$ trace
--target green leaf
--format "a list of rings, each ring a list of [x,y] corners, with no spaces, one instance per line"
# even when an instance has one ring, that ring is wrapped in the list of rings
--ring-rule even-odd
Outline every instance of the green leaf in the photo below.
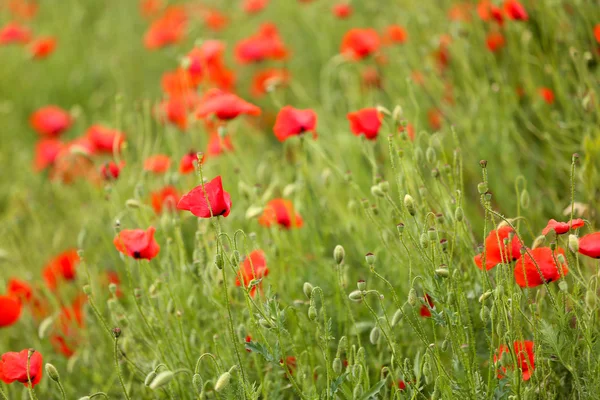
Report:
[[[372,397],[379,393],[379,392],[383,387],[385,384],[386,380],[384,379],[379,382],[373,386],[365,393],[361,399],[362,400],[368,400]]]
[[[263,356],[264,359],[268,362],[273,362],[277,361],[274,356],[270,353],[266,346],[263,345],[257,342],[246,342],[245,344],[245,348],[250,351],[255,352]]]

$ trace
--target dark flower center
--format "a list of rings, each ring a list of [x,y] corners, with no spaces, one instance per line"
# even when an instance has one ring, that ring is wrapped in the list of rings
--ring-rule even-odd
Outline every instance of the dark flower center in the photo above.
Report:
[[[135,251],[133,252],[133,256],[136,260],[137,259],[141,258],[141,252],[139,251]]]

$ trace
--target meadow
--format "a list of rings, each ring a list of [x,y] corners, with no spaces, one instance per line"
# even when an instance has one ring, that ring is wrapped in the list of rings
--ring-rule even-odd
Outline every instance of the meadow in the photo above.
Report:
[[[596,399],[600,392],[599,335],[600,219],[597,210],[600,193],[600,5],[597,0],[364,1],[352,0],[60,0],[0,0],[0,377],[0,400],[312,399]]]

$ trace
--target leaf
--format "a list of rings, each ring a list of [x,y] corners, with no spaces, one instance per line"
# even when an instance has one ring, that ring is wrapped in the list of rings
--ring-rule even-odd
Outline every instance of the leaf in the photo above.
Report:
[[[246,342],[245,344],[245,348],[250,351],[255,352],[263,356],[264,359],[268,362],[273,362],[277,361],[274,356],[270,353],[266,346],[262,345],[261,343],[255,342]]]
[[[330,393],[331,395],[335,395],[339,388],[341,384],[345,381],[346,377],[348,374],[348,372],[343,372],[337,379],[332,382],[331,383]]]
[[[368,400],[372,397],[379,393],[379,392],[383,387],[385,385],[386,379],[384,379],[379,382],[373,386],[365,393],[361,399],[362,400]]]

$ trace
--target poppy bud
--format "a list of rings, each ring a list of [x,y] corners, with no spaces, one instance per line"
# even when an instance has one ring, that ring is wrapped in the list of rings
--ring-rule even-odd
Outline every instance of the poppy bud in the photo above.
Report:
[[[429,244],[429,239],[427,234],[425,233],[424,233],[420,235],[420,243],[421,247],[426,248],[428,248]]]
[[[114,295],[117,293],[117,289],[118,289],[117,285],[114,283],[110,283],[108,288],[109,288],[110,293]]]
[[[175,308],[174,304],[173,299],[169,299],[169,301],[167,305],[167,309],[166,309],[168,314],[172,314],[173,313]]]
[[[398,309],[394,314],[391,323],[392,327],[396,326],[402,319],[403,317],[403,313],[401,309]]]
[[[480,183],[479,183],[477,187],[478,189],[479,194],[485,194],[488,190],[488,185],[486,183],[482,182]]]
[[[449,275],[448,269],[446,268],[439,268],[435,270],[436,275],[443,278],[447,278]]]
[[[591,290],[588,290],[585,295],[585,303],[588,308],[595,311],[596,307],[597,301],[595,292]]]
[[[333,371],[337,374],[339,375],[341,373],[342,369],[342,363],[340,358],[338,357],[336,357],[333,362],[332,367]]]
[[[417,147],[414,151],[414,153],[413,153],[416,164],[421,164],[422,160],[424,156],[423,154],[423,150],[419,147]]]
[[[224,262],[223,257],[221,254],[217,254],[215,257],[215,265],[216,265],[218,269],[222,269],[224,265]]]
[[[386,193],[389,192],[389,188],[390,188],[389,182],[385,181],[383,181],[379,183],[379,188],[380,188],[382,192]]]
[[[156,377],[158,375],[156,371],[152,370],[154,371],[149,372],[145,378],[144,383],[145,386],[149,387],[152,382]]]
[[[367,264],[371,266],[375,264],[376,260],[376,256],[372,253],[367,253],[365,257]]]
[[[568,291],[568,283],[564,279],[559,282],[558,286],[561,291],[566,292]]]
[[[344,248],[340,245],[337,245],[334,249],[334,254],[333,252],[335,262],[339,265],[341,265],[344,260],[345,256],[345,252]]]
[[[317,318],[317,312],[316,307],[312,306],[310,306],[308,310],[308,317],[311,321],[315,321]]]
[[[128,199],[125,203],[126,208],[137,209],[141,207],[141,203],[137,200],[133,199]]]
[[[378,185],[375,185],[371,187],[371,193],[373,196],[380,197],[384,197],[385,195],[385,194]]]
[[[462,208],[463,207],[457,207],[455,211],[455,217],[456,221],[460,222],[463,220],[464,216],[464,212]]]
[[[579,241],[577,236],[573,234],[570,234],[568,238],[568,245],[570,250],[575,253],[578,252],[579,248]]]
[[[481,309],[480,313],[480,317],[483,323],[487,323],[487,322],[489,318],[490,311],[488,307],[484,305]]]
[[[115,338],[119,338],[121,336],[121,332],[122,333],[120,328],[116,327],[112,330],[113,335]]]
[[[441,350],[445,352],[445,350],[446,352],[449,346],[449,341],[450,340],[446,339],[442,342],[441,349]]]
[[[408,298],[408,302],[411,306],[415,306],[418,300],[416,292],[417,291],[413,288],[411,288],[409,292]]]
[[[531,248],[534,249],[538,247],[540,247],[544,245],[546,238],[544,235],[540,235],[542,236],[538,236],[534,241]],[[525,250],[523,248],[521,254],[525,254],[523,251]]]
[[[263,327],[269,329],[271,328],[271,324],[265,319],[264,318],[260,318],[258,322]]]
[[[234,250],[232,256],[232,261],[233,265],[238,265],[240,262],[240,254],[238,250]]]
[[[404,231],[405,225],[402,223],[400,223],[396,225],[397,229],[397,230],[400,235],[402,235],[403,231]]]
[[[84,285],[82,289],[85,295],[89,296],[93,293],[92,292],[90,285]]]
[[[357,282],[357,286],[358,290],[363,291],[366,289],[366,281],[362,280],[360,280]]]
[[[488,167],[487,166],[487,160],[480,160],[480,162],[479,162],[481,167],[484,168]]]
[[[58,372],[57,370],[52,364],[48,363],[45,365],[45,369],[47,374],[53,381],[58,382],[60,381],[60,377]]]
[[[198,393],[202,392],[203,386],[203,380],[200,374],[194,374],[193,377],[192,382],[196,389]]]
[[[482,303],[486,300],[492,295],[492,291],[490,290],[489,290],[485,292],[479,297],[479,302]]]
[[[359,290],[355,290],[349,294],[349,299],[355,302],[360,302],[362,299],[362,292]]]
[[[223,373],[218,379],[214,387],[214,388],[216,392],[220,392],[227,387],[230,381],[231,377],[230,371],[226,371],[228,372]]]
[[[338,343],[338,347],[337,352],[339,358],[339,354],[346,350],[348,344],[348,340],[346,336],[342,336],[339,341]]]
[[[306,297],[310,299],[312,291],[314,290],[313,285],[308,282],[305,282],[303,286],[303,291]]]
[[[363,393],[363,389],[362,384],[358,383],[354,389],[353,392],[353,397],[354,399],[358,399],[362,397]]]
[[[408,194],[406,194],[404,198],[404,205],[408,212],[411,216],[415,216],[416,215],[416,211],[415,204],[413,197]]]
[[[436,152],[434,148],[432,147],[428,147],[426,151],[426,159],[429,164],[433,164],[436,162],[437,158]]]
[[[159,388],[163,387],[170,383],[173,379],[175,375],[172,371],[164,371],[160,373],[152,380],[152,381],[149,386],[150,389],[155,390]]]
[[[527,209],[529,208],[530,202],[530,197],[528,192],[525,188],[521,193],[520,198],[520,203],[522,207],[522,208]]]

